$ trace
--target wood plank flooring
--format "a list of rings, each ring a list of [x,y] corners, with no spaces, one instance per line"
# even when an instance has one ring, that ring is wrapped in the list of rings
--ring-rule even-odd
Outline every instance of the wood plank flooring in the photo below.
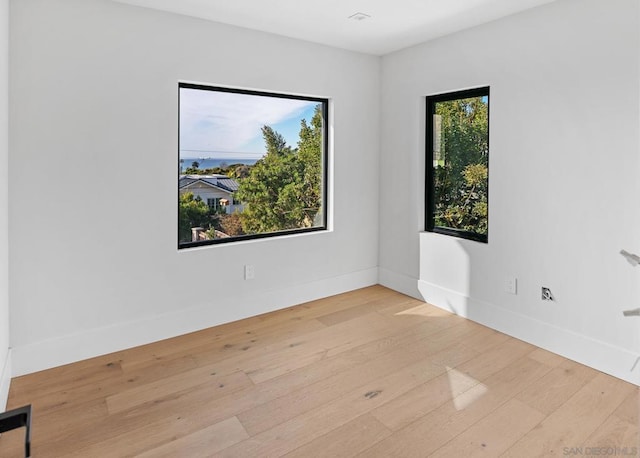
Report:
[[[202,331],[14,379],[11,386],[8,409],[30,403],[33,407],[32,456],[37,457],[353,457],[587,456],[594,455],[636,456],[640,455],[638,413],[640,407],[637,387],[385,288],[375,286]],[[23,431],[17,430],[0,436],[0,457],[22,456]]]

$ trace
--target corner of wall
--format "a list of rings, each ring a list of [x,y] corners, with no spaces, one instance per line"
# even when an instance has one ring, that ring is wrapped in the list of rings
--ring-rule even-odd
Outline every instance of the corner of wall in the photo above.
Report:
[[[419,300],[424,300],[418,288],[418,279],[380,267],[378,269],[378,283],[381,285],[406,295],[410,296]]]
[[[7,353],[6,358],[2,365],[2,370],[0,374],[0,409],[5,410],[7,405],[10,386],[12,375],[12,370],[11,349],[9,349]]]
[[[8,142],[9,82],[9,0],[0,0],[0,67],[2,74],[0,74],[0,185],[3,189],[0,189],[0,369],[0,406],[4,410],[7,402],[10,383],[12,374],[11,365],[11,351],[9,347],[9,308],[8,285],[9,269],[8,252],[9,248],[8,227],[8,209],[9,205],[8,194],[8,164],[9,146]]]

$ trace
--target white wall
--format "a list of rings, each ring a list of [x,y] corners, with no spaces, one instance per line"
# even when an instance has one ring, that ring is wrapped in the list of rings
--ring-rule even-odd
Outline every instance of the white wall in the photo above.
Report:
[[[546,6],[386,56],[382,63],[381,171],[385,174],[384,185],[406,197],[393,202],[381,193],[380,260],[381,282],[506,332],[638,384],[640,367],[630,371],[640,351],[640,321],[622,317],[622,309],[640,307],[639,274],[617,253],[623,248],[640,253],[639,106],[639,7],[637,1],[562,0]],[[490,84],[490,171],[489,244],[482,244],[424,232],[424,99],[426,95]],[[519,292],[515,297],[504,292],[503,283],[510,274],[518,277]],[[550,286],[558,301],[552,303],[540,301],[540,286]]]
[[[629,371],[640,349],[639,321],[622,317],[621,310],[640,306],[639,275],[617,253],[622,247],[639,253],[640,208],[635,200],[639,194],[639,12],[636,0],[617,0],[614,8],[599,0],[560,0],[552,4],[386,56],[382,59],[358,54],[238,28],[97,0],[19,0],[11,3],[10,194],[9,227],[11,263],[7,272],[6,190],[0,190],[0,291],[10,291],[13,376],[178,334],[374,283],[379,270],[380,282],[638,384],[638,371]],[[334,110],[333,231],[177,252],[176,243],[177,82],[182,80],[331,97]],[[424,95],[482,85],[491,85],[490,242],[486,245],[424,233]],[[7,298],[0,295],[0,362],[7,360]],[[518,276],[519,292],[516,297],[502,292],[505,277]],[[540,302],[539,289],[548,285],[557,297],[556,303]],[[6,103],[0,95],[0,130],[6,139]],[[256,265],[256,280],[243,281],[243,264]],[[7,148],[0,145],[0,173],[7,177]],[[8,86],[0,75],[0,92]],[[6,19],[0,37],[6,41]],[[205,292],[194,285],[211,284]]]
[[[5,409],[11,376],[11,368],[9,348],[9,295],[8,291],[9,285],[8,277],[9,273],[8,232],[8,116],[9,107],[8,102],[9,52],[9,0],[0,0],[0,411]]]
[[[21,0],[12,2],[11,19],[11,197],[9,231],[11,239],[10,292],[14,375],[20,374],[194,330],[375,283],[377,278],[379,58],[175,15],[137,8],[104,0]],[[331,97],[333,112],[333,231],[197,249],[177,251],[177,81],[189,81]],[[255,264],[256,280],[243,281],[243,265]]]

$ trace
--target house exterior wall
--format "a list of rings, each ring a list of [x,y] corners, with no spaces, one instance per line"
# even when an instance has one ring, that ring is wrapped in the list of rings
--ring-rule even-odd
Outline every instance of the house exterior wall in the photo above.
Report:
[[[226,213],[230,214],[236,211],[242,211],[244,207],[243,205],[237,205],[233,203],[233,194],[207,185],[202,183],[195,183],[180,189],[180,195],[191,191],[196,197],[200,197],[203,202],[207,203],[209,199],[227,199],[229,203],[225,208]]]

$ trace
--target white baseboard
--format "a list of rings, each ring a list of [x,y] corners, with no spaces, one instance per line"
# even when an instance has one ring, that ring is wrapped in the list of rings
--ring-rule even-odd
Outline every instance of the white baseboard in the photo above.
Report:
[[[420,300],[424,300],[418,288],[418,279],[414,278],[383,268],[378,268],[378,280],[379,284],[396,291]]]
[[[143,320],[118,324],[13,348],[13,376],[18,376],[161,340],[303,303],[361,288],[377,284],[378,276],[378,268],[372,268],[343,275],[294,286],[289,288],[246,294],[241,293],[237,296],[224,299],[224,307],[200,306],[147,318]]]
[[[421,280],[418,283],[418,288],[424,300],[438,307],[469,319],[562,356],[634,384],[640,385],[640,363],[636,364],[640,354],[558,327],[464,295]]]
[[[12,351],[9,347],[6,357],[5,361],[2,361],[2,370],[0,374],[0,411],[5,411],[7,404],[12,375]]]
[[[640,386],[640,364],[632,371],[639,354],[552,325],[426,282],[384,269],[371,268],[366,270],[295,286],[290,288],[243,295],[225,301],[224,309],[216,307],[196,307],[173,313],[160,315],[143,320],[104,327],[12,349],[4,362],[0,382],[0,403],[6,405],[11,377],[22,375],[145,344],[260,314],[372,285],[377,283],[434,305],[514,337]]]

